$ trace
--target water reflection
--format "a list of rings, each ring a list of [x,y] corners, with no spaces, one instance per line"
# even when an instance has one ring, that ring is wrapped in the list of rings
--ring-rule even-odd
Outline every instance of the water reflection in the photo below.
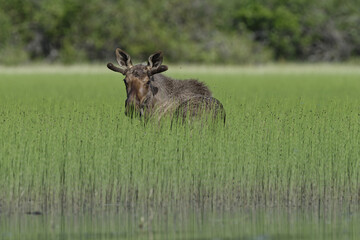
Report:
[[[281,239],[356,239],[360,234],[360,214],[355,210],[328,210],[324,211],[277,209],[239,209],[235,211],[218,211],[207,212],[195,210],[191,211],[157,212],[149,211],[127,212],[120,212],[114,213],[110,211],[83,214],[79,215],[60,215],[54,214],[32,215],[22,214],[0,215],[0,239],[103,239],[227,239],[254,239],[258,240]]]

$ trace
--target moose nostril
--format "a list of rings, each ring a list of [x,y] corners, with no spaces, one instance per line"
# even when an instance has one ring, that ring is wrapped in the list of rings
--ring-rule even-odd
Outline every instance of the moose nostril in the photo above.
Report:
[[[139,101],[137,98],[131,98],[133,99],[128,98],[125,102],[125,106],[134,105],[134,106],[138,106],[140,102]]]

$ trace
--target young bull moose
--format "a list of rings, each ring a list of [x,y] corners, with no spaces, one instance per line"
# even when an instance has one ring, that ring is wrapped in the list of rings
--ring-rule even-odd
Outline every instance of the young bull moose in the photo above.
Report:
[[[124,82],[126,87],[127,97],[125,104],[125,115],[132,117],[136,115],[147,119],[155,115],[160,119],[165,114],[172,115],[175,120],[181,119],[184,123],[186,119],[199,117],[205,114],[210,115],[214,118],[221,119],[225,122],[225,111],[222,104],[217,99],[212,97],[211,91],[202,83],[196,80],[174,80],[159,73],[169,70],[167,66],[162,65],[163,55],[160,51],[153,54],[148,58],[147,64],[139,64],[133,65],[130,56],[123,50],[116,48],[116,58],[120,68],[115,66],[111,63],[106,64],[108,68],[113,71],[118,72],[125,76]]]

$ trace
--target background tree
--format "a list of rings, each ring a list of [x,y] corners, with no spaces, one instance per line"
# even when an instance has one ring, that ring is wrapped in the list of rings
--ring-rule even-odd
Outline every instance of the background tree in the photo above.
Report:
[[[360,0],[322,0],[318,1],[302,0],[269,0],[265,1],[257,0],[228,1],[214,0],[205,1],[201,0],[103,0],[30,0],[26,1],[14,0],[0,0],[0,64],[17,64],[32,61],[41,61],[70,63],[106,61],[113,58],[113,51],[117,46],[125,49],[138,59],[144,59],[151,53],[160,49],[166,53],[166,60],[172,62],[230,63],[234,64],[245,63],[258,63],[275,60],[292,61],[343,61],[360,57]]]

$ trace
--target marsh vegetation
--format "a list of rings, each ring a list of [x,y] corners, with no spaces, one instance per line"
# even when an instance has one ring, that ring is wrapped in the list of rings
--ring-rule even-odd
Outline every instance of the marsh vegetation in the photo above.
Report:
[[[175,78],[195,77],[207,84],[214,94],[223,104],[227,112],[226,126],[217,127],[199,124],[183,125],[170,129],[171,121],[143,124],[140,120],[127,118],[124,114],[124,103],[125,97],[123,83],[104,66],[100,68],[92,67],[90,71],[72,68],[64,72],[61,67],[56,70],[2,69],[0,75],[0,212],[37,211],[47,212],[66,211],[80,212],[87,209],[101,209],[111,205],[123,209],[135,209],[139,207],[154,210],[168,208],[234,209],[238,207],[313,207],[358,204],[360,179],[360,73],[357,67],[341,66],[284,66],[249,68],[188,68],[180,69],[176,66],[168,74]]]

